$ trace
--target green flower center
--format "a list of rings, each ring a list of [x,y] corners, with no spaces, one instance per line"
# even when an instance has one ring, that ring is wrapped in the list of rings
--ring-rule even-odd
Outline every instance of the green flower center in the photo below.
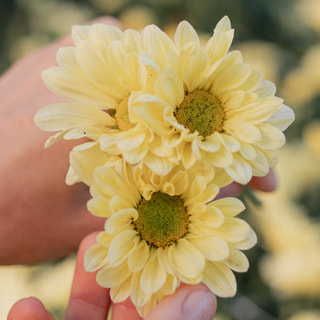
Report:
[[[213,95],[203,90],[197,90],[185,95],[184,99],[180,105],[176,108],[175,116],[178,122],[183,125],[190,130],[191,133],[198,131],[201,136],[206,137],[214,133],[215,131],[222,132],[223,128],[222,128],[225,116],[223,108],[219,100]]]
[[[136,208],[139,214],[138,219],[133,222],[137,231],[140,233],[141,238],[147,242],[150,245],[157,247],[165,247],[172,244],[186,234],[188,225],[189,223],[187,211],[181,198],[177,196],[171,196],[167,194],[158,192],[152,194],[151,199],[149,200],[142,199]]]
[[[114,116],[117,121],[117,123],[119,130],[124,131],[134,128],[135,125],[134,124],[130,122],[129,117],[128,108],[128,104],[129,96],[121,101],[117,107],[116,107]]]

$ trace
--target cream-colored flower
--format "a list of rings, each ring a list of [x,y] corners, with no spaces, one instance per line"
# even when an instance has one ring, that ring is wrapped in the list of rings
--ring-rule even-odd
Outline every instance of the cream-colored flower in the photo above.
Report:
[[[247,223],[235,216],[245,208],[242,202],[235,198],[214,199],[220,189],[214,182],[214,171],[210,165],[195,166],[188,171],[181,167],[176,167],[166,176],[157,175],[146,167],[133,168],[124,161],[119,161],[114,168],[104,166],[96,169],[94,175],[95,182],[91,187],[92,198],[88,203],[89,210],[94,214],[101,217],[109,217],[105,224],[105,231],[100,233],[95,244],[85,253],[85,270],[92,271],[98,270],[97,281],[103,287],[111,288],[110,294],[113,302],[120,302],[130,297],[142,316],[145,315],[153,306],[165,296],[174,292],[181,282],[192,284],[204,282],[212,292],[222,297],[234,296],[236,289],[236,280],[232,271],[243,272],[248,269],[248,260],[241,250],[250,249],[256,242],[256,235]]]
[[[160,40],[165,45],[150,46],[149,52],[140,54],[140,60],[151,68],[158,75],[149,79],[146,88],[151,94],[139,91],[132,96],[129,105],[129,113],[137,115],[144,120],[155,134],[161,137],[162,146],[176,149],[178,157],[186,168],[190,167],[198,160],[206,159],[215,167],[222,168],[235,181],[245,184],[254,176],[264,176],[277,161],[276,151],[286,142],[283,132],[294,119],[294,115],[291,109],[283,104],[281,99],[275,96],[275,87],[273,83],[264,80],[261,72],[253,69],[242,60],[241,52],[235,51],[228,52],[233,38],[233,32],[228,18],[224,17],[215,28],[214,33],[205,46],[201,46],[198,35],[188,22],[181,22],[177,28],[174,41],[166,43]],[[157,169],[155,165],[146,161],[147,165],[153,170]],[[152,34],[150,29],[150,40]]]
[[[42,77],[47,87],[53,92],[67,100],[67,102],[47,106],[38,111],[35,117],[35,123],[41,128],[48,131],[59,131],[47,140],[47,147],[61,138],[72,139],[88,138],[92,141],[80,144],[70,153],[70,161],[71,165],[67,178],[67,183],[71,183],[81,180],[88,184],[92,183],[92,172],[97,166],[102,165],[114,156],[119,157],[124,157],[129,163],[134,164],[145,158],[150,162],[155,158],[160,158],[162,166],[161,171],[170,170],[177,162],[175,150],[161,146],[151,130],[141,121],[131,121],[131,116],[128,112],[128,104],[132,92],[139,91],[143,89],[148,67],[139,62],[140,53],[145,51],[149,40],[147,30],[141,33],[132,30],[120,31],[117,27],[101,24],[96,24],[90,27],[84,26],[75,26],[72,31],[72,35],[75,47],[60,48],[57,54],[57,61],[58,65],[42,72]]]

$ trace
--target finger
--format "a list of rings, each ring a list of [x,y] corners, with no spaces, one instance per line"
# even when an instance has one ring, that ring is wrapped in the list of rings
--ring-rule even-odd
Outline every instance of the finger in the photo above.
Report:
[[[34,297],[31,297],[20,300],[14,304],[10,311],[8,315],[7,320],[54,320],[54,319],[50,313],[46,310],[44,306],[40,300]]]
[[[262,177],[253,177],[249,183],[249,186],[257,190],[265,192],[272,192],[276,190],[277,188],[277,179],[275,173],[273,169],[270,169],[269,173],[266,176]]]
[[[217,199],[223,198],[226,197],[236,197],[240,195],[242,191],[243,187],[243,186],[238,183],[234,182],[233,182],[225,187],[221,188],[216,198]]]
[[[82,320],[92,319],[99,320],[105,320],[110,306],[109,290],[101,287],[97,283],[95,278],[97,274],[86,272],[84,268],[84,255],[87,249],[95,243],[95,240],[98,233],[93,233],[88,236],[81,242],[77,258],[74,278],[73,281],[70,298],[66,313],[66,320],[75,320],[73,319]]]
[[[192,320],[196,319],[203,320],[212,320],[216,312],[217,305],[217,301],[215,297],[208,289],[205,285],[201,284],[192,286],[183,284],[173,295],[167,297],[162,301],[147,315],[146,320],[160,320],[164,319],[173,320]]]
[[[142,319],[139,315],[130,299],[127,299],[127,300],[121,303],[114,304],[112,310],[112,320],[120,320],[124,319],[129,320],[138,320]]]

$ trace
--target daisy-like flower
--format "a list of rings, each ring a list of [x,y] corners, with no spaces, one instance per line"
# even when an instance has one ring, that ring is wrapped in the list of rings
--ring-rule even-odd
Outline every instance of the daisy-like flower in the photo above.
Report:
[[[89,185],[93,182],[92,177],[93,170],[116,157],[122,157],[131,164],[143,163],[159,175],[165,175],[176,165],[181,163],[188,169],[197,161],[205,160],[235,181],[246,184],[252,176],[264,176],[276,162],[277,156],[275,151],[286,142],[282,132],[294,119],[292,110],[282,104],[282,100],[274,96],[276,87],[270,82],[263,80],[262,74],[243,62],[239,51],[228,52],[234,35],[228,18],[224,17],[217,25],[213,35],[205,45],[201,46],[198,35],[188,22],[181,22],[177,28],[174,41],[153,24],[140,31],[128,30],[122,32],[116,27],[99,24],[88,27],[74,27],[72,33],[75,47],[61,48],[57,54],[58,66],[43,71],[43,79],[48,88],[69,102],[46,106],[35,115],[35,123],[44,130],[59,131],[47,141],[47,146],[61,138],[70,139],[88,138],[92,140],[81,144],[71,152],[70,159],[71,166],[67,178],[67,184],[82,180]]]
[[[97,168],[94,173],[94,183],[90,189],[93,197],[88,203],[89,210],[94,214],[101,217],[109,217],[105,224],[105,230],[98,235],[96,244],[89,248],[85,256],[85,266],[88,271],[97,271],[96,281],[103,287],[111,288],[110,293],[112,299],[116,304],[130,297],[142,317],[159,301],[167,295],[172,294],[181,283],[195,284],[204,282],[212,292],[221,297],[230,297],[236,293],[236,280],[232,271],[245,272],[248,268],[248,260],[241,250],[250,249],[256,242],[256,235],[247,223],[235,216],[245,208],[242,202],[235,198],[225,198],[214,200],[219,190],[218,186],[214,183],[214,171],[210,165],[204,166],[196,165],[187,171],[183,168],[176,167],[166,176],[159,176],[146,167],[133,168],[123,160],[113,168],[105,166]]]
[[[174,41],[160,49],[150,47],[150,52],[141,54],[145,64],[149,64],[157,74],[157,79],[150,81],[149,88],[152,94],[141,92],[135,93],[130,102],[129,109],[132,114],[136,114],[146,122],[156,135],[161,137],[162,146],[176,149],[180,160],[187,169],[197,161],[205,159],[215,167],[223,169],[234,181],[245,184],[254,176],[265,176],[277,160],[277,150],[286,142],[283,132],[294,119],[293,111],[283,104],[282,99],[274,96],[276,89],[274,84],[263,79],[262,72],[253,69],[243,61],[240,51],[228,52],[233,38],[233,31],[228,18],[224,17],[217,25],[212,36],[204,46],[201,45],[197,34],[190,24],[184,21],[179,24],[176,31]],[[159,43],[166,42],[159,37]],[[150,168],[157,170],[151,163]],[[166,39],[164,33],[161,38]]]
[[[139,163],[144,159],[146,163],[157,162],[162,165],[158,170],[165,174],[178,162],[176,150],[161,145],[159,137],[154,137],[153,131],[141,121],[137,120],[133,121],[128,111],[128,105],[132,92],[140,92],[147,83],[147,78],[152,76],[152,71],[150,67],[139,61],[140,53],[145,51],[153,40],[147,39],[150,35],[149,29],[139,32],[130,29],[122,32],[117,27],[95,23],[93,26],[73,26],[72,35],[75,47],[60,48],[57,53],[57,66],[42,72],[43,81],[50,90],[68,101],[64,103],[49,105],[39,110],[35,116],[35,123],[44,130],[59,132],[47,139],[46,148],[61,138],[72,139],[88,138],[92,141],[82,143],[74,148],[70,155],[70,161],[71,165],[66,180],[69,185],[80,180],[90,185],[92,181],[93,170],[98,166],[104,164],[113,157],[123,157],[131,164]]]

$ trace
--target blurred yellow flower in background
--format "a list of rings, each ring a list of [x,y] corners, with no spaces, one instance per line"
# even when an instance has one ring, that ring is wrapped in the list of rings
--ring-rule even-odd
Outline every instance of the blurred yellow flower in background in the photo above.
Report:
[[[309,310],[305,311],[301,311],[289,318],[291,319],[288,320],[320,320],[320,311],[318,310]]]

